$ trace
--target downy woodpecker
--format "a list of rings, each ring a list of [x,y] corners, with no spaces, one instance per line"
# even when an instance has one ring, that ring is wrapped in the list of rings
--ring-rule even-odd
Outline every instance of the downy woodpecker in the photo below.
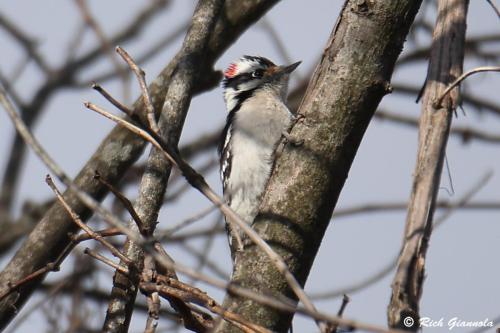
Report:
[[[257,214],[262,197],[274,165],[276,149],[283,135],[287,134],[294,117],[286,105],[289,76],[292,71],[296,69],[300,62],[287,66],[278,66],[266,58],[254,56],[244,56],[237,61],[231,64],[225,72],[223,81],[224,97],[228,113],[227,120],[219,146],[220,162],[220,170],[223,187],[224,198],[228,205],[248,224],[252,223]],[[236,251],[242,248],[245,234],[226,223],[231,253],[233,258]]]

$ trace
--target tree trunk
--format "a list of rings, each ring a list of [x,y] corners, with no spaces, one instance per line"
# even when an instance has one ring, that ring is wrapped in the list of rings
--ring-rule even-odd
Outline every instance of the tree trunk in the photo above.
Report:
[[[326,45],[322,58],[313,75],[299,111],[305,118],[297,123],[290,132],[293,137],[304,140],[304,144],[298,147],[288,144],[278,159],[254,227],[258,232],[286,261],[291,272],[304,285],[359,145],[372,116],[383,96],[391,91],[389,83],[396,60],[402,49],[404,41],[420,5],[420,1],[405,0],[379,1],[351,0],[347,1]],[[237,255],[232,282],[255,291],[295,298],[284,277],[278,272],[265,254],[257,246],[251,245]],[[228,295],[224,302],[225,307],[242,315],[252,322],[278,332],[287,332],[293,315],[280,312],[247,299]],[[215,332],[238,332],[236,328],[222,322]]]

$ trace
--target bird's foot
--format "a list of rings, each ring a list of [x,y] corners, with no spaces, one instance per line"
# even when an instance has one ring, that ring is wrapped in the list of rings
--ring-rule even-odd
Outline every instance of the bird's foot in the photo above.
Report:
[[[300,146],[304,144],[304,140],[303,139],[299,139],[293,136],[289,133],[285,131],[283,131],[282,134],[288,142],[295,146]]]

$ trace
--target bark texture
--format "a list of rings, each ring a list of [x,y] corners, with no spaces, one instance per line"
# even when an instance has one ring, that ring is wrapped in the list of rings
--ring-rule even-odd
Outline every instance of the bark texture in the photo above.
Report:
[[[392,295],[388,310],[388,321],[390,327],[415,331],[419,330],[419,302],[421,297],[425,273],[424,269],[426,253],[432,230],[432,223],[448,137],[450,130],[452,116],[458,105],[458,88],[453,89],[447,96],[440,105],[436,105],[437,99],[441,96],[448,85],[461,75],[463,64],[466,27],[466,18],[469,0],[439,0],[438,15],[434,31],[427,81],[423,97],[422,112],[419,129],[419,145],[413,185],[406,222],[404,240],[392,286]]]
[[[306,117],[294,126],[291,132],[292,137],[305,140],[302,146],[286,145],[278,160],[254,226],[256,230],[286,261],[290,270],[304,285],[359,145],[372,116],[383,96],[390,91],[389,81],[406,36],[420,5],[420,1],[403,0],[381,1],[352,0],[347,1],[327,43],[320,62],[313,75],[299,110]],[[277,296],[295,298],[284,278],[278,272],[265,254],[257,246],[250,245],[237,255],[232,282],[254,290]],[[293,315],[280,312],[247,299],[228,294],[224,302],[225,307],[244,316],[251,321],[277,332],[287,332]],[[238,330],[224,322],[216,332],[237,332]]]
[[[0,291],[6,290],[9,283],[17,282],[34,271],[55,260],[67,246],[70,240],[69,235],[77,232],[75,225],[59,203],[55,203],[47,212],[11,260],[0,274]],[[104,186],[94,179],[95,170],[99,170],[102,178],[113,184],[117,183],[128,169],[140,156],[146,144],[143,140],[126,129],[116,126],[107,136],[90,159],[75,178],[75,184],[98,200],[102,200],[107,193]],[[206,62],[203,70],[199,72],[200,78],[193,89],[195,93],[212,86],[218,81],[219,76],[213,74],[212,67],[217,58],[250,26],[269,10],[279,0],[227,0],[224,8],[224,12],[218,20],[211,36],[205,58]],[[42,280],[42,277],[22,286],[0,302],[0,329],[4,328],[16,314]],[[180,59],[175,58],[165,68],[150,86],[149,90],[156,110],[161,110],[173,71]],[[92,213],[76,196],[72,191],[67,191],[63,197],[83,220],[87,220]],[[143,102],[140,97],[133,106],[136,114],[145,115]]]

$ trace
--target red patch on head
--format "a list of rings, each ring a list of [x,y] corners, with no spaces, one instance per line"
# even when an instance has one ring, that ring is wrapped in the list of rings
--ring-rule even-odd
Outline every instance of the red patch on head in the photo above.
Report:
[[[232,63],[226,70],[224,73],[224,76],[227,78],[231,78],[235,76],[237,72],[237,65],[234,63]]]

